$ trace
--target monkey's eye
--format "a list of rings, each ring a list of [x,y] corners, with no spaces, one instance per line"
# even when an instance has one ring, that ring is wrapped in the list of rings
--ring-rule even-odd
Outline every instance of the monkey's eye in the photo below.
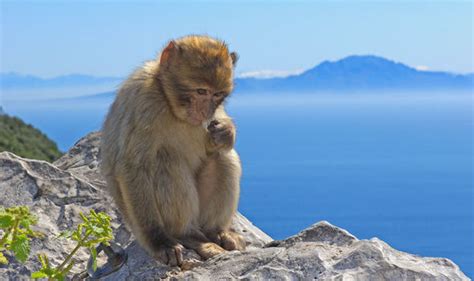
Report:
[[[225,92],[217,92],[216,94],[215,92],[213,96],[217,98],[223,97],[225,94]]]
[[[205,89],[200,88],[196,90],[199,95],[206,95],[207,94],[207,90]]]

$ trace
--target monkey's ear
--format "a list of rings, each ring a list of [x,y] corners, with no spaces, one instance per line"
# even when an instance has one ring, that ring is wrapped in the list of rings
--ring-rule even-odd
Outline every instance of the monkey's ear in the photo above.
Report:
[[[171,58],[177,53],[178,49],[178,47],[174,41],[170,41],[166,48],[162,51],[160,59],[160,65],[168,65],[170,61]]]
[[[230,56],[232,60],[233,66],[235,66],[239,58],[239,56],[236,52],[232,52],[231,51]]]

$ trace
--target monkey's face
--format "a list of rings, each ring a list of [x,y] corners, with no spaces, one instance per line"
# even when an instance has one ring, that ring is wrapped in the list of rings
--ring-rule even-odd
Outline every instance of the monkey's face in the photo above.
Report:
[[[212,87],[208,87],[204,86],[184,92],[179,94],[182,104],[186,111],[186,121],[191,124],[197,126],[207,122],[212,119],[216,109],[224,100],[229,94],[228,89],[216,89]]]
[[[177,117],[187,122],[192,125],[198,126],[212,119],[218,106],[223,103],[232,90],[232,69],[221,69],[216,66],[204,66],[201,68],[192,68],[188,65],[185,65],[186,70],[179,71],[180,75],[177,82],[176,90],[173,94],[172,100],[176,98],[178,110],[175,110]]]
[[[226,46],[223,42],[207,37],[189,37],[176,41],[172,41],[162,53],[160,61],[160,68],[163,67],[162,77],[166,88],[166,93],[173,111],[176,117],[192,125],[198,126],[212,119],[218,106],[222,104],[226,98],[231,93],[233,86],[233,68],[237,59],[237,55],[228,51]]]

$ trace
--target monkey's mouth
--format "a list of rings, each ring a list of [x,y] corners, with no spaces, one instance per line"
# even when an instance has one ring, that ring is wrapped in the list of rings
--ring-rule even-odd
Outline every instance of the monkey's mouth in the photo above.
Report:
[[[202,125],[205,129],[208,126],[204,127],[205,125],[210,123],[210,119],[208,118],[198,117],[191,115],[188,118],[188,122],[193,125],[198,126]]]
[[[189,123],[196,126],[200,126],[200,125],[204,126],[205,123],[209,123],[212,116],[212,114],[207,114],[204,112],[198,112],[188,111],[188,118],[187,118]]]

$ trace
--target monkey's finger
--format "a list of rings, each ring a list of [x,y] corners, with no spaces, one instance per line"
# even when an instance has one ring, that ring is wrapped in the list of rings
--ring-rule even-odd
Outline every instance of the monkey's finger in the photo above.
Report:
[[[223,232],[220,236],[221,236],[221,243],[220,245],[225,249],[230,251],[235,250],[236,250],[238,246],[236,241],[235,241],[234,237],[227,232]]]
[[[168,248],[164,251],[166,252],[166,257],[168,261],[167,264],[170,266],[177,266],[178,264],[177,259],[176,261],[176,256],[174,252],[173,248]]]
[[[183,256],[182,252],[183,248],[179,245],[177,245],[166,249],[166,253],[168,258],[168,265],[171,266],[179,266],[182,264],[183,260]]]
[[[174,247],[175,254],[177,262],[178,267],[179,266],[182,265],[183,261],[183,252],[184,248],[180,245],[178,245]]]
[[[174,248],[170,247],[165,250],[168,261],[167,264],[172,267],[177,266],[178,266],[178,262],[176,256],[176,254]]]
[[[223,128],[219,128],[214,131],[213,134],[222,134],[227,133],[231,134],[233,132],[230,128],[226,127],[221,127]]]
[[[226,142],[227,140],[231,138],[232,134],[232,132],[230,131],[219,131],[215,133],[214,133],[212,137],[216,143]]]
[[[219,124],[220,124],[219,121],[215,120],[212,120],[209,124],[207,128],[210,131],[214,131]]]
[[[215,241],[216,244],[221,245],[222,245],[222,236],[219,232],[216,236]]]
[[[220,127],[217,127],[211,131],[209,132],[212,134],[214,134],[227,131],[231,131],[231,129],[227,127],[223,126],[218,126]]]
[[[228,130],[232,131],[234,127],[234,125],[233,124],[226,121],[222,122],[219,122],[212,125],[213,126],[208,127],[209,132],[213,133],[214,132],[224,130]]]

